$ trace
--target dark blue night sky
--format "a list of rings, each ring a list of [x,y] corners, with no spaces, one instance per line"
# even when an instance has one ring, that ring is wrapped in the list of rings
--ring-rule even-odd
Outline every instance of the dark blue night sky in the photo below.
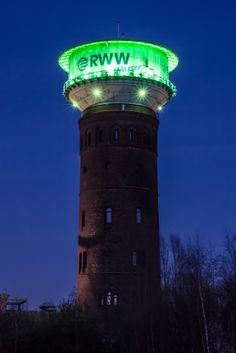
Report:
[[[166,237],[173,233],[180,234],[185,240],[199,233],[204,241],[218,247],[223,246],[225,231],[236,232],[236,156],[235,71],[235,19],[236,8],[233,2],[201,1],[121,1],[45,1],[15,0],[1,3],[0,24],[1,35],[0,76],[0,115],[1,119],[0,144],[0,292],[6,289],[13,295],[29,296],[32,309],[48,299],[57,303],[73,290],[76,275],[77,223],[79,192],[79,138],[77,126],[78,114],[62,96],[62,88],[67,75],[57,65],[57,57],[64,49],[82,42],[100,39],[117,38],[116,22],[121,21],[121,31],[125,32],[126,38],[150,41],[166,46],[175,51],[180,59],[180,64],[171,77],[178,90],[177,96],[167,104],[161,114],[161,124],[159,132],[159,197],[161,234]]]

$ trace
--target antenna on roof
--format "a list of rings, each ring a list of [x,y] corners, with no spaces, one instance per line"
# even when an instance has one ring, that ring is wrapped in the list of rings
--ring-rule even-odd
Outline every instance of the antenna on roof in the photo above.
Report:
[[[119,40],[120,38],[120,23],[118,20],[117,25],[117,34]]]

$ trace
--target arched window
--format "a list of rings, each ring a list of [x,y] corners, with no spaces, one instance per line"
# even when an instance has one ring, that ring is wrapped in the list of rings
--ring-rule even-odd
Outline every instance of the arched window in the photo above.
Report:
[[[139,224],[141,223],[142,214],[141,213],[141,209],[140,208],[136,208],[136,223]]]
[[[128,136],[129,141],[134,141],[134,131],[131,127],[130,129],[129,127]]]
[[[87,252],[83,252],[83,268],[82,269],[83,273],[84,273],[87,267]]]
[[[87,171],[87,167],[85,165],[83,168],[83,173],[84,175]]]
[[[132,266],[136,267],[137,265],[137,254],[138,253],[134,252],[132,254]]]
[[[140,170],[142,167],[141,163],[139,162],[137,162],[136,165],[136,170]]]
[[[112,296],[111,292],[107,292],[106,297],[106,305],[108,305],[108,306],[112,304]]]
[[[113,134],[113,138],[116,142],[117,141],[119,140],[119,130],[118,129],[114,129]]]
[[[80,253],[79,256],[79,274],[81,272],[82,268],[82,253]]]
[[[119,295],[115,294],[113,296],[113,304],[114,306],[118,305],[118,296]]]
[[[111,291],[107,291],[102,294],[101,293],[98,297],[98,302],[99,306],[117,306],[118,304],[118,296],[117,294],[113,294]]]
[[[81,228],[84,228],[85,224],[85,211],[82,211],[81,224]]]
[[[106,208],[105,215],[105,216],[106,223],[110,223],[108,224],[112,223],[112,208]]]

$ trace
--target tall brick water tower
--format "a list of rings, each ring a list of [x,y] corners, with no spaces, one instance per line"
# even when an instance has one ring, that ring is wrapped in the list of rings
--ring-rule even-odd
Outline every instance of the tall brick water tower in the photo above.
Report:
[[[169,73],[178,65],[178,58],[172,51],[156,44],[129,40],[104,40],[75,46],[61,54],[59,64],[68,74],[68,80],[64,86],[64,96],[82,112],[79,120],[80,136],[80,192],[78,252],[78,299],[82,306],[93,312],[110,311],[114,312],[132,310],[142,303],[142,305],[158,300],[160,273],[158,203],[157,164],[157,138],[159,118],[156,113],[176,92],[176,88],[169,80]]]

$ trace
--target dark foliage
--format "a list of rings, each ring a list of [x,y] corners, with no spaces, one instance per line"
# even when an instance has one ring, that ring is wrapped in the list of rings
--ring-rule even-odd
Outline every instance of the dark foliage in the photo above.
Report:
[[[75,302],[67,302],[62,304],[57,312],[50,313],[44,312],[10,312],[0,313],[0,353],[75,353],[79,352],[88,353],[99,353],[101,344],[94,330],[92,321],[88,318],[84,319],[79,307]]]
[[[193,243],[184,245],[177,236],[171,236],[169,247],[163,240],[161,257],[162,267],[162,320],[165,324],[163,328],[161,353],[232,353],[236,352],[236,326],[236,248],[235,238],[228,235],[226,238],[226,251],[220,255],[211,250],[205,248],[201,246],[198,239]]]
[[[104,320],[93,317],[85,317],[75,300],[70,300],[61,304],[57,312],[52,313],[40,312],[0,312],[0,353],[135,353],[236,353],[236,238],[229,234],[226,238],[226,245],[224,253],[219,255],[214,251],[201,246],[199,240],[188,244],[183,244],[178,236],[172,236],[169,242],[162,240],[161,253],[162,281],[162,298],[150,303],[141,300],[139,309],[130,316],[126,313],[117,311],[115,326],[108,313],[104,313]],[[115,331],[106,336],[107,326]]]

